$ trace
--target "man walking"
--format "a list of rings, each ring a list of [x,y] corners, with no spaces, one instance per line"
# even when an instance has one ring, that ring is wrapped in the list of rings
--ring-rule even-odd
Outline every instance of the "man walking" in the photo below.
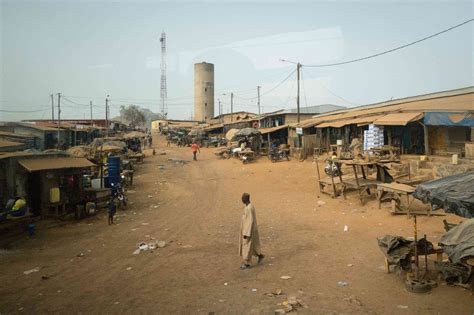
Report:
[[[252,256],[256,256],[258,258],[257,262],[259,263],[263,260],[264,256],[260,250],[260,242],[258,229],[256,217],[255,208],[250,202],[250,196],[247,192],[242,195],[242,201],[245,205],[241,223],[239,243],[239,254],[242,258],[243,262],[240,268],[243,269],[249,269],[252,257]]]
[[[197,144],[194,140],[191,146],[191,147],[193,154],[193,160],[197,161],[197,152],[201,153],[200,152],[200,149],[198,144]]]

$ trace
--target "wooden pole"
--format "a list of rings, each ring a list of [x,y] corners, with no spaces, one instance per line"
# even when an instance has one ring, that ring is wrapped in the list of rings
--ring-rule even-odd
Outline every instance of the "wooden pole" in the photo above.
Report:
[[[430,155],[429,142],[428,127],[425,125],[423,125],[424,135],[424,139],[425,155]]]

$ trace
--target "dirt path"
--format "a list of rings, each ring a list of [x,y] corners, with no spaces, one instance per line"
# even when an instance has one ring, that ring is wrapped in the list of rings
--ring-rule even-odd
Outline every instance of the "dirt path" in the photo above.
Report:
[[[137,172],[135,184],[129,195],[131,203],[127,210],[118,212],[117,225],[108,227],[104,212],[90,219],[48,227],[43,223],[34,239],[18,239],[6,250],[0,252],[0,313],[32,312],[153,313],[273,313],[288,296],[294,294],[308,305],[309,309],[297,309],[302,313],[473,314],[474,298],[470,291],[441,285],[425,296],[406,293],[400,276],[385,273],[382,254],[379,250],[375,238],[386,234],[412,235],[412,222],[403,216],[391,217],[386,209],[378,210],[374,200],[362,207],[352,193],[346,201],[323,195],[318,199],[315,183],[315,166],[309,162],[285,162],[272,164],[264,158],[253,164],[243,165],[236,160],[217,160],[212,149],[203,149],[198,161],[192,162],[189,148],[161,148],[167,155],[148,156]],[[237,255],[238,232],[242,208],[240,197],[243,191],[249,192],[257,211],[262,245],[266,256],[264,264],[245,271],[239,270],[240,261]],[[442,217],[421,218],[419,222],[420,232],[435,241],[442,233]],[[168,242],[165,248],[133,255],[137,243],[152,238]],[[263,294],[280,289],[285,295],[272,298]],[[23,271],[38,267],[40,271],[25,275]],[[338,286],[339,281],[348,282],[346,287]],[[279,278],[284,275],[292,276],[288,281]],[[457,222],[459,218],[449,216],[450,221]],[[317,200],[325,201],[324,205],[318,206]]]

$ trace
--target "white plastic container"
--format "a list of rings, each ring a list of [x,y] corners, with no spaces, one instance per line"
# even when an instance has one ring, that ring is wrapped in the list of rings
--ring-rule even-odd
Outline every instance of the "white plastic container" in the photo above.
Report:
[[[452,157],[452,163],[453,165],[457,165],[458,163],[458,154],[453,154]]]
[[[337,140],[337,144],[338,146],[342,146],[343,144],[342,140]]]
[[[100,189],[101,187],[101,182],[100,178],[95,178],[97,179],[93,179],[92,178],[91,183],[92,188],[96,189]]]

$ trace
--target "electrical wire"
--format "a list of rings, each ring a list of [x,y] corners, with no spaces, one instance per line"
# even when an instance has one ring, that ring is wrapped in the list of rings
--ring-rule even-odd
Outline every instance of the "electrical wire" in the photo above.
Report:
[[[23,111],[15,110],[0,110],[0,112],[9,113],[33,113],[42,112],[50,108],[49,106],[47,107],[42,108],[44,109],[36,110]]]
[[[308,107],[306,94],[305,91],[304,80],[303,75],[303,71],[301,71],[301,77],[302,87],[305,103],[305,107]]]
[[[360,105],[360,103],[354,102],[349,100],[345,98],[340,96],[331,90],[323,83],[322,82],[321,86],[332,95],[335,97],[336,97],[343,101],[352,105]],[[306,69],[306,74],[308,74],[313,80],[314,78],[311,74],[311,72]]]
[[[409,43],[404,45],[400,46],[378,53],[360,58],[350,60],[336,63],[325,64],[313,65],[302,65],[305,67],[326,67],[342,65],[361,61],[373,58],[393,52],[414,45],[445,33],[457,28],[474,21],[474,19],[470,19],[454,26],[423,38]]]

